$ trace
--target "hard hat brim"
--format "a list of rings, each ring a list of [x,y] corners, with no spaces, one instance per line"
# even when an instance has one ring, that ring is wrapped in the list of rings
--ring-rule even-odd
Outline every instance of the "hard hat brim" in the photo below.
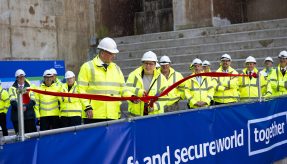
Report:
[[[162,65],[167,65],[171,63],[168,62],[163,62],[158,64]]]

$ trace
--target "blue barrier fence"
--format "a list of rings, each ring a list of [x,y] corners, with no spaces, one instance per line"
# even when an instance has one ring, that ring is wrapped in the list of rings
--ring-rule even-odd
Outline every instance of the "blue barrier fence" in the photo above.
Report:
[[[99,163],[159,163],[157,164],[179,163],[271,163],[287,157],[287,112],[286,97],[281,97],[270,101],[241,104],[236,104],[228,106],[217,107],[207,110],[188,111],[145,118],[137,118],[128,122],[122,122],[100,127],[85,129],[74,132],[68,132],[45,136],[38,138],[32,138],[23,142],[9,144],[5,144],[0,151],[0,163]]]

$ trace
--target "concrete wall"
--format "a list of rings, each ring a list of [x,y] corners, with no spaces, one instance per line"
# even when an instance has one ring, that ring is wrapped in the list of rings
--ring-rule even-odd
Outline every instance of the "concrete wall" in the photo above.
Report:
[[[176,30],[193,28],[211,26],[212,24],[212,0],[173,0],[173,4],[174,22],[174,29]]]
[[[140,34],[151,33],[168,31],[172,31],[173,29],[173,15],[172,4],[172,0],[141,0],[140,7],[141,10],[135,14],[135,34]]]
[[[213,25],[216,26],[225,25],[228,23],[230,24],[241,23],[245,21],[245,14],[244,9],[243,9],[245,4],[244,3],[242,0],[213,0]]]
[[[89,43],[90,30],[89,26],[89,0],[8,0],[0,0],[0,59],[3,60],[39,60],[60,59],[65,60],[67,68],[76,72],[77,73],[81,64],[86,60],[86,54]]]
[[[285,0],[247,0],[247,17],[248,21],[270,20],[274,19],[287,18],[287,1]]]
[[[142,5],[140,1],[138,0],[95,0],[95,21],[96,27],[95,27],[98,38],[102,38],[106,36],[110,36],[114,37],[119,36],[134,35],[134,21],[135,13],[142,10],[141,9]]]

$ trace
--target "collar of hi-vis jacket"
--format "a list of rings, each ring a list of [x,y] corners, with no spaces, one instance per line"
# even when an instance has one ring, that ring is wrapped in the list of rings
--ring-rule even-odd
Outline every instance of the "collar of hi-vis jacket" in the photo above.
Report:
[[[93,62],[96,66],[101,67],[103,67],[103,65],[101,65],[105,63],[100,59],[99,54],[93,59],[92,63]],[[110,66],[116,64],[112,62],[108,64]]]
[[[250,72],[246,70],[248,69],[246,68],[245,68],[242,70],[243,74],[249,74],[246,72]],[[257,74],[258,73],[258,69],[255,67],[252,72]]]
[[[197,83],[201,86],[206,79],[207,81],[207,77],[205,76],[201,76],[201,84],[199,84],[196,78],[198,76],[191,78],[191,80],[196,82]],[[197,75],[194,73],[192,73],[192,75]],[[203,72],[204,71],[200,72],[203,73]]]
[[[231,73],[234,71],[236,71],[230,66],[229,65],[228,72]],[[215,72],[222,72],[223,70],[221,65],[218,70]]]

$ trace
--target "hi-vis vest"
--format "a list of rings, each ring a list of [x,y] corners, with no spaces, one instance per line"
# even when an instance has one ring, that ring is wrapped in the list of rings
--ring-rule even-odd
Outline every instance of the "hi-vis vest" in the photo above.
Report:
[[[35,96],[36,104],[34,108],[35,110],[36,116],[37,118],[41,117],[52,116],[59,116],[59,103],[58,98],[57,96],[53,96],[41,94],[36,93]],[[41,90],[55,92],[61,92],[61,88],[55,83],[48,87],[43,83],[42,83],[39,88]]]
[[[81,93],[95,94],[100,95],[112,96],[117,97],[121,97],[123,89],[125,86],[124,76],[123,75],[120,68],[114,63],[110,63],[106,70],[101,64],[101,61],[98,54],[94,59],[83,64],[80,70],[78,77],[78,83]],[[121,101],[103,101],[91,100],[89,101],[85,101],[85,106],[91,105],[93,109],[93,119],[119,119],[121,114],[120,109]],[[84,113],[83,118],[86,118],[86,115]]]
[[[208,77],[202,76],[201,83],[198,82],[196,78],[196,77],[191,78],[190,80],[186,81],[186,84],[185,95],[188,101],[190,109],[191,108],[198,108],[195,105],[197,102],[202,101],[208,104],[205,106],[209,106],[210,104],[210,102],[213,98],[214,92],[214,88],[213,83],[210,77]]]
[[[62,116],[66,117],[81,116],[82,116],[82,112],[84,108],[85,109],[84,103],[84,99],[75,98],[67,97],[58,97],[60,102],[60,117]],[[78,88],[77,82],[75,82],[70,90],[71,91],[68,91],[68,87],[67,83],[62,85],[61,91],[63,92],[70,93],[80,93],[79,90],[79,86]]]
[[[247,101],[254,100],[258,100],[259,96],[260,93],[262,97],[263,96],[267,96],[265,97],[271,96],[272,93],[270,85],[267,86],[268,83],[267,82],[264,77],[265,76],[260,76],[261,93],[258,92],[260,91],[258,88],[259,82],[258,78],[256,78],[252,77],[251,79],[248,77],[244,76],[240,76],[238,80],[240,97],[240,101]],[[243,69],[243,74],[247,74],[247,68]],[[255,67],[253,72],[258,73],[258,71]]]
[[[184,88],[185,90],[185,83],[181,83],[178,87],[174,88],[169,94],[169,98],[170,98],[168,102],[167,103],[168,106],[172,105],[177,102],[181,99],[185,99]],[[177,72],[172,68],[170,66],[170,72],[167,79],[168,85],[169,86],[170,86],[180,80],[184,78],[183,77],[181,73]],[[161,72],[161,67],[160,70]]]
[[[287,70],[284,76],[283,75],[281,71],[280,65],[277,65],[279,66],[275,68],[270,75],[270,82],[272,90],[272,96],[278,96],[287,94],[287,86],[284,84],[287,83]]]
[[[124,91],[128,91],[132,93],[132,95],[139,96],[137,97],[141,97],[143,96],[145,91],[142,77],[143,71],[143,67],[141,66],[129,74],[127,81],[127,89]],[[147,94],[150,96],[154,96],[159,94],[168,86],[166,78],[161,74],[159,70],[155,69],[154,71],[154,75],[149,88],[150,88],[150,92]],[[164,113],[164,107],[169,99],[169,97],[167,96],[163,96],[156,101],[153,106],[154,110],[150,112],[149,111],[149,115],[156,114]],[[144,112],[144,102],[141,101],[141,102],[137,104],[131,103],[133,102],[128,102],[128,109],[131,114],[138,116],[142,116]]]
[[[35,101],[35,96],[34,92],[28,91],[30,92],[25,92],[27,93],[23,94],[23,104],[25,104],[29,103],[30,99]],[[16,101],[18,102],[17,88],[16,88],[13,86],[12,85],[9,89],[10,101]],[[30,88],[35,88],[35,86],[33,85],[31,85],[30,81],[27,79],[25,79],[25,83],[28,83],[30,86]]]
[[[9,93],[0,86],[0,113],[4,113],[6,114],[10,105],[9,97]]]
[[[213,97],[215,102],[222,103],[227,103],[236,102],[239,100],[238,85],[238,78],[236,77],[216,77],[218,78],[213,78],[213,82],[214,80],[216,83],[214,97]],[[229,66],[228,70],[230,74],[237,74],[239,73],[232,68],[230,67]],[[215,72],[223,72],[222,67],[221,65],[218,70]]]

